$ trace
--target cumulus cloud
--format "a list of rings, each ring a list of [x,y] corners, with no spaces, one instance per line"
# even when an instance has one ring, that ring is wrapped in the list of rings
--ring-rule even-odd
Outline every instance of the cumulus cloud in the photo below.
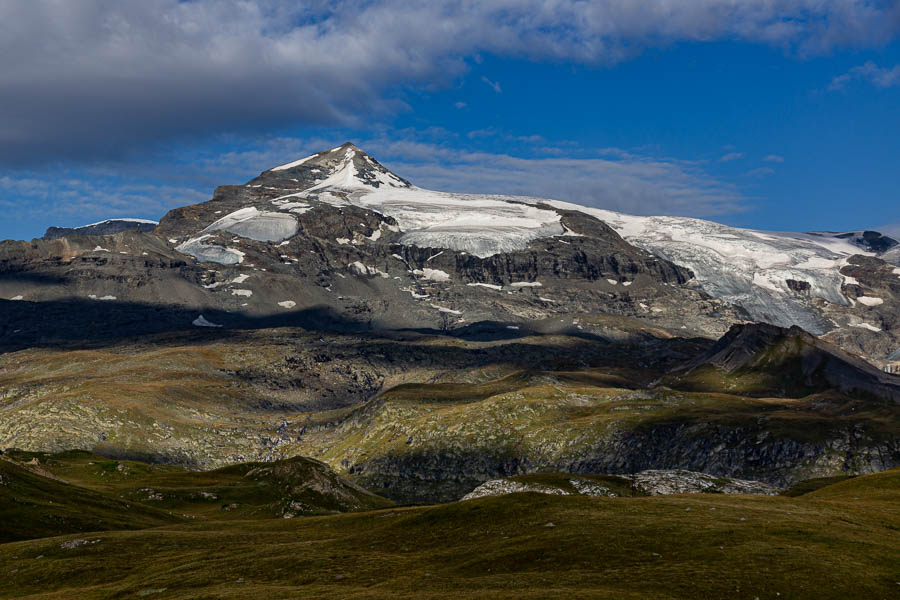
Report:
[[[870,61],[853,68],[846,73],[834,78],[829,86],[829,90],[840,90],[845,88],[848,83],[854,80],[863,80],[868,81],[877,87],[884,88],[892,87],[900,85],[900,64],[891,68],[881,67]]]
[[[487,52],[502,57],[608,65],[632,58],[645,49],[685,41],[741,40],[781,47],[799,54],[826,52],[836,46],[866,46],[886,43],[898,33],[897,3],[859,0],[697,0],[690,2],[614,0],[500,0],[482,1],[372,0],[362,3],[342,0],[302,2],[267,0],[78,0],[8,0],[0,4],[0,160],[6,163],[121,155],[122,151],[155,141],[229,131],[265,131],[289,124],[349,126],[404,109],[399,89],[452,83],[467,71],[467,61]]]

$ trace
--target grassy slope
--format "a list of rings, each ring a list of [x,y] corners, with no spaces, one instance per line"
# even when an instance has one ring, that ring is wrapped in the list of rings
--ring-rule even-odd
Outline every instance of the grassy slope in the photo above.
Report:
[[[43,469],[83,489],[193,518],[224,519],[268,518],[281,517],[287,512],[297,515],[322,514],[389,507],[394,503],[355,486],[337,475],[326,466],[313,460],[297,457],[273,463],[244,463],[210,471],[194,471],[171,465],[150,465],[142,462],[110,460],[84,451],[73,451],[53,455],[12,451],[7,454],[23,462],[38,457]]]
[[[151,527],[182,521],[180,517],[165,511],[120,499],[35,474],[16,464],[0,459],[0,542],[77,532],[117,529],[135,529]]]
[[[162,598],[335,598],[550,598],[895,598],[900,561],[900,469],[882,474],[858,477],[801,498],[710,495],[613,499],[519,494],[430,507],[404,508],[305,519],[207,522],[135,532],[114,532],[91,536],[102,541],[70,550],[60,548],[63,537],[0,545],[0,597],[67,598],[155,597]]]

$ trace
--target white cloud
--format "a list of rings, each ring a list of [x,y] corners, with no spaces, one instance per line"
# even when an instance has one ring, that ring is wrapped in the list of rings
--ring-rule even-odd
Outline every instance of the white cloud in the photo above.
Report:
[[[663,214],[708,217],[744,210],[750,201],[739,190],[708,175],[694,162],[648,156],[613,148],[582,151],[577,157],[566,143],[554,145],[542,139],[528,137],[522,142],[535,157],[523,158],[507,154],[457,150],[435,140],[452,135],[436,130],[423,131],[391,130],[369,139],[353,140],[396,173],[425,188],[472,193],[498,193],[559,199],[636,214]],[[239,140],[235,145],[245,149],[223,154],[199,154],[189,163],[181,163],[172,155],[152,164],[96,168],[14,177],[0,177],[0,188],[18,200],[4,207],[8,236],[39,236],[48,225],[78,225],[113,217],[140,217],[158,219],[172,208],[209,200],[216,185],[240,184],[271,167],[346,141],[343,133],[330,138]],[[503,133],[495,133],[505,139],[516,139]]]
[[[558,199],[635,214],[660,214],[708,217],[746,210],[750,201],[733,186],[718,180],[701,170],[694,162],[640,155],[616,149],[602,149],[587,157],[558,156],[569,151],[564,147],[546,153],[544,157],[524,158],[504,154],[453,150],[437,144],[412,143],[384,137],[361,141],[362,146],[395,172],[424,188],[472,193],[498,193]]]
[[[778,163],[783,163],[785,159],[781,156],[773,154],[771,154],[764,157],[763,161],[767,162]]]
[[[900,64],[891,68],[880,67],[870,61],[853,68],[846,73],[834,78],[829,86],[829,90],[840,90],[845,88],[848,83],[854,80],[865,80],[870,82],[877,87],[884,88],[900,86]]]
[[[734,152],[723,155],[720,159],[720,162],[729,162],[740,159],[744,157],[744,153],[737,152]]]
[[[775,170],[769,167],[762,167],[754,169],[747,172],[747,176],[757,177],[761,177],[771,175],[775,173]]]
[[[0,3],[0,23],[6,23],[0,42],[0,161],[45,161],[61,157],[119,156],[124,149],[154,141],[232,131],[270,131],[288,124],[338,124],[349,127],[405,108],[397,89],[451,84],[467,71],[467,59],[477,60],[483,53],[519,59],[609,65],[632,58],[648,47],[662,47],[683,41],[698,42],[733,40],[771,45],[802,55],[825,52],[837,46],[878,46],[894,38],[900,25],[899,4],[854,0],[698,0],[688,2],[615,0],[496,0],[477,2],[462,0],[398,0],[290,2],[286,0],[144,0],[135,3],[110,0],[8,0]]]

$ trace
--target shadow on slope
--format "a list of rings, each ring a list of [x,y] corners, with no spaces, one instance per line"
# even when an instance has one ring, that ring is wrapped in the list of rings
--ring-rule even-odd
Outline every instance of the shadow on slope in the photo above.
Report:
[[[754,396],[801,397],[816,393],[835,391],[862,399],[876,398],[900,403],[900,378],[883,372],[867,362],[843,351],[795,326],[787,329],[767,324],[735,325],[705,353],[663,379],[663,384],[676,389],[692,391],[740,393]]]
[[[0,543],[10,541],[80,532],[125,529],[140,529],[181,522],[181,518],[162,510],[116,498],[35,473],[26,467],[0,457]]]

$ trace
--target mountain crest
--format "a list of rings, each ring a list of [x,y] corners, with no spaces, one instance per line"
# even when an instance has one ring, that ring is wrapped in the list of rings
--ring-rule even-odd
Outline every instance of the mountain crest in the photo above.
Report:
[[[295,183],[310,183],[305,190],[311,192],[330,188],[341,189],[377,189],[384,186],[398,188],[412,188],[411,184],[386,168],[380,163],[349,140],[342,145],[269,169],[247,185],[251,185],[268,182],[288,180]]]

